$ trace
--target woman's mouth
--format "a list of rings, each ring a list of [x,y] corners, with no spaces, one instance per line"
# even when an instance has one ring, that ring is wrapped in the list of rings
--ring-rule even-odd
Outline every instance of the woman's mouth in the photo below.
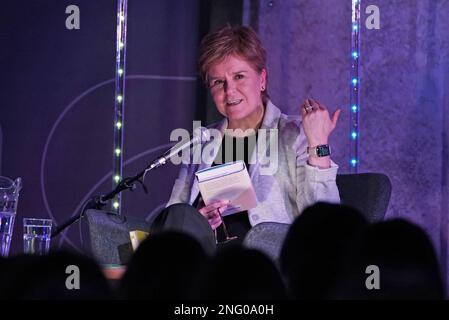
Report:
[[[239,104],[244,100],[242,99],[236,99],[232,100],[228,100],[226,103],[227,106],[235,106]]]

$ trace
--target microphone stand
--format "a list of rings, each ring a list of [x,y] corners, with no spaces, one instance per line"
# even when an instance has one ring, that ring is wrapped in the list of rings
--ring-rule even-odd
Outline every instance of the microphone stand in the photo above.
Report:
[[[51,235],[52,238],[56,236],[60,233],[65,229],[73,224],[82,218],[87,210],[91,209],[95,209],[100,210],[106,205],[108,201],[112,199],[118,194],[124,190],[128,189],[132,191],[136,188],[136,182],[139,182],[142,186],[145,192],[145,193],[149,193],[143,181],[144,177],[147,172],[157,168],[165,164],[167,160],[163,157],[154,161],[142,171],[136,175],[131,177],[126,178],[121,180],[115,188],[110,192],[105,195],[91,197],[90,199],[86,201],[80,212],[59,226],[57,226]]]
[[[87,210],[92,209],[101,210],[106,205],[108,201],[114,198],[118,194],[124,190],[128,189],[132,191],[136,188],[136,182],[139,182],[142,186],[146,194],[149,193],[143,181],[147,172],[162,166],[175,154],[183,150],[183,149],[199,142],[198,137],[193,136],[196,142],[193,141],[191,136],[188,144],[181,142],[181,146],[169,149],[160,157],[153,161],[141,172],[134,176],[123,179],[118,184],[112,191],[105,195],[91,197],[90,199],[85,202],[79,214],[77,214],[59,226],[57,226],[51,235],[52,238],[56,236],[71,225],[82,218]],[[199,127],[200,131],[200,137],[207,141],[209,138],[209,132],[202,127]]]

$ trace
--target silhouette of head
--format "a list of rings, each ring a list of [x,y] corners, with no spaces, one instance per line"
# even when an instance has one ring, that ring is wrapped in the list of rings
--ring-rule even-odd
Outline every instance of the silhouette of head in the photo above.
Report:
[[[45,256],[22,255],[9,259],[5,268],[5,275],[2,280],[2,289],[1,297],[11,299],[107,299],[112,298],[112,293],[108,283],[99,267],[94,261],[87,257],[73,253],[61,251],[57,251]]]
[[[323,299],[342,271],[342,263],[348,253],[349,246],[359,232],[367,223],[363,216],[356,210],[346,206],[326,203],[318,203],[307,208],[303,212],[292,224],[282,247],[280,259],[281,272],[286,282],[291,297],[301,299]]]
[[[207,285],[204,291],[206,298],[214,300],[249,300],[280,299],[285,298],[285,291],[280,274],[274,264],[266,255],[259,251],[252,249],[248,249],[240,245],[235,245],[226,247],[219,251],[213,259],[207,277]]]
[[[444,290],[441,278],[437,258],[432,243],[423,229],[412,223],[402,219],[395,219],[368,226],[365,231],[362,239],[358,243],[347,272],[345,276],[336,287],[332,295],[333,298],[345,299],[349,298],[354,299],[440,299],[444,298]],[[367,266],[374,266],[377,270],[367,270]]]
[[[201,276],[204,266],[208,262],[208,257],[200,243],[187,234],[176,231],[164,231],[150,235],[147,239],[141,243],[130,262],[121,283],[121,297],[131,299],[147,299],[166,300],[181,299],[181,300],[194,298],[199,277]]]

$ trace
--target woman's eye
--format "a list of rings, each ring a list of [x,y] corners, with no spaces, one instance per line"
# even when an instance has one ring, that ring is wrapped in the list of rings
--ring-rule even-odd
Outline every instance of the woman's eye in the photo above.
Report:
[[[240,74],[237,74],[235,77],[236,80],[242,79],[244,76]]]
[[[213,80],[212,86],[219,86],[223,85],[224,81],[222,80],[215,80],[214,82]]]

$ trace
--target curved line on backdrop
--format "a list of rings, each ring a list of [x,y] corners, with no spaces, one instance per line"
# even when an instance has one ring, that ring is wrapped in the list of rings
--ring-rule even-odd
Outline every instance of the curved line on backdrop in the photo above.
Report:
[[[115,78],[112,78],[99,83],[91,87],[83,92],[79,95],[67,105],[58,117],[52,127],[46,141],[43,151],[41,159],[40,174],[40,179],[41,193],[43,200],[45,208],[49,216],[52,220],[56,221],[50,208],[47,197],[45,187],[45,164],[49,146],[53,136],[57,128],[65,116],[74,106],[77,103],[86,96],[99,88],[111,83],[115,83]],[[139,79],[160,80],[185,81],[197,81],[196,77],[173,76],[153,75],[129,75],[124,78],[127,80]],[[62,232],[60,236],[68,242],[72,247],[76,249],[73,243],[66,237],[65,232]]]

